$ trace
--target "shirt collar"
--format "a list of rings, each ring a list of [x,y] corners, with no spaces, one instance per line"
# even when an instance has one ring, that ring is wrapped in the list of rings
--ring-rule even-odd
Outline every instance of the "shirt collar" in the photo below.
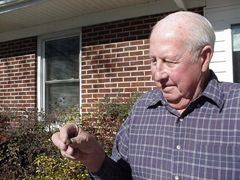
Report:
[[[147,107],[153,107],[159,105],[167,105],[168,103],[166,102],[164,97],[163,96],[162,92],[157,88],[152,91],[153,95],[150,100],[146,103]]]
[[[222,107],[224,103],[224,95],[220,87],[220,84],[215,74],[211,69],[210,72],[210,79],[207,86],[203,92],[202,95],[202,97],[205,97],[210,100],[215,104],[216,104],[218,108],[222,109]]]
[[[224,101],[224,95],[221,90],[219,86],[219,82],[215,74],[211,69],[210,72],[210,76],[209,81],[205,89],[202,94],[198,99],[204,97],[210,102],[215,104],[221,111]],[[147,107],[151,107],[159,105],[169,105],[163,96],[162,92],[158,89],[154,89],[156,90],[153,90],[153,95],[150,101],[147,102]]]

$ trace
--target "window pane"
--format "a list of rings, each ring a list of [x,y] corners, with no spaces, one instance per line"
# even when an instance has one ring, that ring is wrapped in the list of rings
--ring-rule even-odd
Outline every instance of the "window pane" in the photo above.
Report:
[[[48,41],[45,42],[45,49],[46,69],[46,80],[49,81],[54,80],[75,79],[79,79],[79,38],[80,37],[76,36],[75,37],[71,37],[67,38]]]
[[[233,74],[234,82],[236,82],[240,83],[240,24],[236,25],[233,25],[232,28],[232,32],[233,54]]]
[[[67,83],[62,83],[46,84],[46,102],[49,102],[45,105],[47,106],[47,110],[49,110],[49,108],[57,106],[63,107],[67,107],[75,105],[79,105],[79,82],[71,82]]]

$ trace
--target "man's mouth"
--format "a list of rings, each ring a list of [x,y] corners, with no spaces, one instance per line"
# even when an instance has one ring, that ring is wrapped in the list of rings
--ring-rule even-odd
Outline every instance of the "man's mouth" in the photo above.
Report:
[[[174,87],[173,85],[164,85],[166,86],[162,86],[161,88],[164,92],[168,92],[172,90]]]

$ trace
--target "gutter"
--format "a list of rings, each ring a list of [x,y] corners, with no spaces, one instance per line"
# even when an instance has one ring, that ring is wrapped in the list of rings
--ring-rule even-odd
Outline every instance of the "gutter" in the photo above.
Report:
[[[3,0],[5,1],[0,1],[0,15],[6,13],[7,13],[18,10],[19,9],[25,8],[36,4],[37,3],[44,1],[47,1],[45,0]]]

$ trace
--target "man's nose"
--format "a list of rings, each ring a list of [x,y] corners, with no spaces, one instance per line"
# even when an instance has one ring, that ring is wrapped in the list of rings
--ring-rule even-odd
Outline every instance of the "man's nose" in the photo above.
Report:
[[[168,73],[163,71],[156,71],[154,75],[154,80],[157,81],[162,81],[167,79],[168,77]]]
[[[163,61],[159,59],[160,60],[157,60],[155,72],[155,78],[154,76],[155,81],[160,81],[168,78],[168,74],[165,70],[164,66],[164,62]]]

